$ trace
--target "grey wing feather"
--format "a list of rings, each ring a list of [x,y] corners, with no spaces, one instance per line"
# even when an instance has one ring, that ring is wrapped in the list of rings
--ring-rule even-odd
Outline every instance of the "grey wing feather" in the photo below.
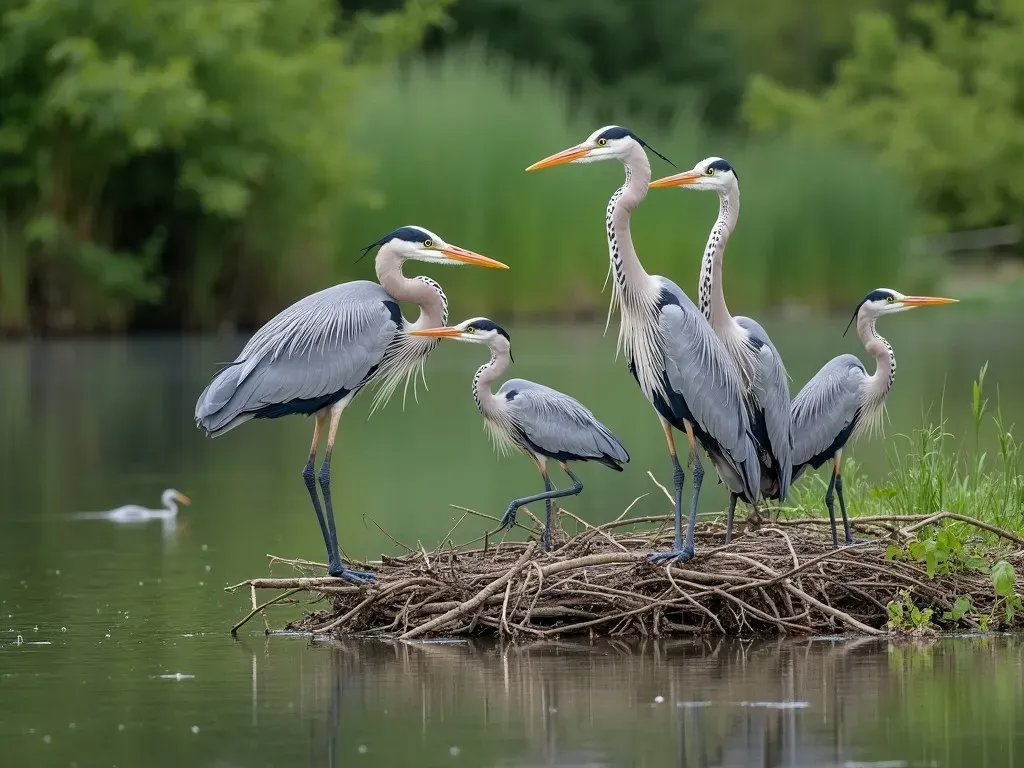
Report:
[[[305,297],[281,312],[256,332],[233,363],[218,373],[199,397],[195,412],[196,422],[214,435],[226,431],[250,414],[267,406],[324,397],[340,391],[357,389],[374,367],[380,364],[399,327],[386,303],[395,301],[379,284],[367,281],[355,281],[334,286]]]
[[[664,341],[666,374],[672,389],[682,395],[700,427],[718,442],[726,460],[730,462],[741,479],[748,498],[756,499],[760,491],[760,467],[740,386],[739,372],[724,345],[692,302],[673,282],[662,278],[664,289],[672,292],[679,303],[665,305],[660,312],[660,324]]]
[[[791,407],[787,373],[781,357],[767,333],[758,323],[750,318],[741,316],[733,318],[759,345],[756,356],[759,365],[758,378],[752,385],[756,400],[764,412],[766,430],[770,449],[779,467],[779,491],[780,501],[785,500],[791,482],[792,466]]]
[[[791,414],[792,422],[793,464],[797,466],[804,464],[830,447],[843,430],[854,420],[860,404],[860,387],[867,375],[862,362],[855,355],[845,354],[832,359],[805,385],[793,400]]]
[[[509,413],[517,427],[538,447],[553,454],[566,454],[598,460],[606,459],[615,464],[629,463],[630,456],[617,437],[584,406],[572,397],[546,386],[522,379],[512,379],[505,382],[496,395],[505,399]],[[513,392],[514,396],[508,400],[508,395]]]

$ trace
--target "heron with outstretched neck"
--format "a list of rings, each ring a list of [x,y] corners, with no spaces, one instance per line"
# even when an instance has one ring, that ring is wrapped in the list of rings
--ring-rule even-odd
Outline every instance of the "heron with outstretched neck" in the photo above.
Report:
[[[605,223],[613,287],[612,308],[618,307],[621,315],[617,349],[625,351],[628,368],[659,415],[672,462],[675,511],[675,550],[650,556],[655,563],[673,559],[688,560],[694,555],[694,528],[703,472],[696,445],[703,447],[729,491],[756,500],[760,486],[760,466],[735,362],[708,322],[682,289],[668,278],[647,274],[634,248],[630,230],[630,216],[645,198],[652,175],[644,141],[631,131],[616,125],[596,130],[585,141],[530,165],[529,171],[567,163],[587,163],[612,160],[623,163],[626,180],[607,203]],[[686,433],[693,462],[693,485],[685,544],[681,528],[681,498],[684,474],[677,457],[673,428]]]
[[[314,416],[313,440],[302,475],[316,514],[327,551],[329,573],[361,584],[373,580],[372,574],[345,567],[341,561],[332,506],[330,464],[342,413],[362,389],[372,383],[379,386],[372,409],[384,405],[399,386],[422,377],[425,360],[438,340],[411,335],[411,331],[445,325],[448,318],[448,301],[438,282],[424,276],[406,278],[401,271],[406,260],[448,265],[468,264],[505,270],[505,264],[443,241],[439,236],[419,226],[405,226],[393,231],[366,247],[364,253],[379,247],[375,263],[379,283],[361,280],[336,285],[305,297],[279,313],[253,335],[237,358],[220,371],[200,395],[195,410],[196,422],[215,438],[252,419],[272,419],[294,414]],[[319,442],[326,429],[328,442],[318,478],[323,497],[323,508],[317,495],[314,465]],[[404,319],[398,302],[414,302],[420,310],[416,321]]]
[[[719,213],[709,235],[703,256],[698,284],[698,307],[725,346],[734,361],[750,416],[752,430],[757,442],[761,471],[760,491],[763,498],[785,500],[791,480],[790,398],[787,374],[780,354],[761,325],[749,317],[731,315],[725,300],[723,284],[723,262],[726,245],[738,222],[740,198],[738,175],[732,165],[720,157],[709,157],[699,162],[693,169],[654,181],[649,188],[673,187],[716,192],[719,198]],[[731,541],[736,502],[741,498],[756,509],[758,501],[732,491],[727,515],[726,544]]]
[[[877,317],[920,307],[956,303],[957,299],[922,296],[906,296],[892,289],[880,288],[867,294],[858,304],[846,330],[856,322],[858,335],[868,353],[875,358],[875,372],[870,375],[859,358],[851,354],[837,356],[824,365],[800,391],[792,402],[793,482],[797,481],[809,468],[816,470],[827,461],[832,460],[832,473],[824,500],[829,514],[833,547],[838,545],[833,495],[838,495],[846,544],[854,543],[849,525],[841,475],[842,450],[851,440],[880,429],[884,415],[886,398],[894,383],[896,368],[895,354],[890,343],[876,331]]]
[[[519,449],[533,460],[543,479],[545,492],[512,500],[501,521],[501,529],[514,527],[517,510],[524,505],[543,499],[546,509],[542,546],[545,551],[551,550],[552,499],[581,494],[584,485],[568,466],[569,461],[594,461],[620,472],[629,460],[629,454],[615,435],[577,400],[555,389],[520,378],[509,379],[495,392],[491,391],[493,383],[504,374],[512,360],[510,337],[506,330],[488,318],[477,317],[454,326],[411,331],[411,335],[435,338],[450,338],[466,342],[488,344],[491,359],[478,369],[473,379],[473,397],[496,447],[504,453]],[[572,482],[572,487],[561,490],[554,488],[547,470],[547,460],[555,460]]]

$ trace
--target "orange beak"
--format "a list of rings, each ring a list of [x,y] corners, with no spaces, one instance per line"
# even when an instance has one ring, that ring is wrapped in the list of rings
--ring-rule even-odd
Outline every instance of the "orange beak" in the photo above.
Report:
[[[943,305],[953,303],[958,303],[959,300],[951,298],[920,296],[906,296],[901,301],[904,305],[916,307],[921,306]]]
[[[443,338],[444,337],[457,337],[461,335],[462,331],[455,327],[440,327],[431,329],[413,330],[408,332],[410,336],[419,336]]]
[[[185,505],[191,505],[191,499],[183,494],[178,493],[176,496],[177,501]]]
[[[649,183],[649,189],[690,185],[694,183],[704,175],[696,171],[691,170],[659,179]]]
[[[547,157],[527,167],[525,171],[532,171],[550,167],[571,162],[574,160],[584,157],[590,153],[592,148],[580,145],[577,145]]]
[[[446,256],[451,259],[462,263],[491,268],[507,269],[509,268],[506,264],[466,249],[452,245],[447,245],[439,250]]]

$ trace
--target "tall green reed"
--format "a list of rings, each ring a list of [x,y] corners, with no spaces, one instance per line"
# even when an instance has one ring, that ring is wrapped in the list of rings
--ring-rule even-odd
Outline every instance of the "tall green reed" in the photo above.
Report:
[[[416,61],[369,86],[357,107],[353,139],[358,149],[375,159],[379,205],[372,210],[351,207],[339,212],[345,245],[336,267],[343,277],[366,276],[365,266],[353,267],[347,257],[395,226],[415,222],[434,229],[444,237],[507,262],[513,269],[499,276],[476,269],[442,276],[453,295],[454,314],[498,311],[503,316],[602,312],[607,298],[600,295],[608,264],[602,219],[607,199],[623,178],[617,163],[564,167],[528,174],[523,169],[539,158],[580,141],[600,125],[583,110],[571,110],[569,96],[551,77],[514,67],[475,45],[433,59]],[[667,131],[636,123],[627,114],[617,118],[682,168],[712,154],[726,156],[738,170],[742,192],[742,218],[726,255],[725,282],[735,311],[792,301],[817,306],[843,306],[875,286],[899,281],[915,217],[909,192],[895,176],[877,170],[866,158],[834,146],[800,145],[788,142],[747,143],[706,133],[697,121],[681,114]],[[634,242],[648,271],[671,277],[688,291],[694,290],[705,240],[716,215],[717,197],[688,191],[653,191],[632,219]],[[675,170],[652,155],[655,178]]]

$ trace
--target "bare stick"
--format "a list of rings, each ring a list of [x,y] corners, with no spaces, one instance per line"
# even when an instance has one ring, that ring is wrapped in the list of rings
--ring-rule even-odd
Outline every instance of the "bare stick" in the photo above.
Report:
[[[532,556],[537,544],[532,541],[524,553],[508,573],[492,582],[478,593],[475,597],[463,603],[457,608],[418,627],[411,629],[399,637],[400,640],[408,640],[434,630],[469,612],[474,610],[480,605],[492,594],[502,587],[526,566]]]
[[[258,613],[262,612],[265,608],[279,602],[296,593],[303,590],[303,587],[295,587],[259,605],[254,605],[253,609],[241,620],[232,627],[230,631],[232,635],[236,634],[238,629],[244,625]]]

